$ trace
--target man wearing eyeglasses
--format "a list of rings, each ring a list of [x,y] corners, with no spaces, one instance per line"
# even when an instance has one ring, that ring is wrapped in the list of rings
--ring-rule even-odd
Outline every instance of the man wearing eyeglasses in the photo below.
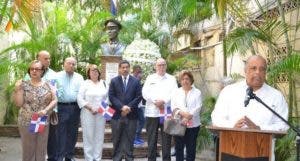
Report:
[[[257,55],[253,55],[248,58],[245,65],[245,73],[246,79],[242,81],[226,86],[220,93],[214,109],[211,115],[212,119],[212,124],[215,126],[231,128],[237,128],[254,129],[263,130],[286,131],[288,128],[288,126],[274,114],[254,99],[249,100],[245,99],[247,89],[250,87],[253,89],[253,92],[275,111],[279,114],[286,119],[288,118],[288,109],[287,104],[281,92],[273,88],[265,83],[266,79],[266,74],[267,64],[265,59],[261,56]]]
[[[63,159],[66,161],[74,161],[75,146],[77,139],[78,130],[80,114],[80,109],[77,103],[77,97],[81,83],[83,83],[83,78],[80,74],[75,72],[76,67],[77,63],[76,59],[73,57],[67,57],[64,62],[64,70],[57,73],[57,77],[59,86],[58,91],[58,135],[59,133],[58,142],[58,146],[56,147],[58,150],[58,161],[63,161]]]
[[[171,140],[172,136],[168,134],[163,131],[163,123],[160,122],[160,110],[167,108],[170,104],[171,95],[174,90],[178,88],[177,83],[175,77],[167,73],[166,72],[167,66],[166,62],[163,58],[159,58],[156,62],[155,67],[156,73],[152,74],[147,77],[143,87],[142,92],[143,97],[146,101],[145,112],[146,121],[146,125],[148,149],[148,161],[156,161],[157,152],[157,148],[158,130],[160,127],[160,134],[162,138],[162,161],[171,161]]]

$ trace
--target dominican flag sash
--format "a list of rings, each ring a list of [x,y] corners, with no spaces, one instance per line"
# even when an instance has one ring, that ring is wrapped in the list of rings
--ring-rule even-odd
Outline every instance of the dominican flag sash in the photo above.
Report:
[[[29,127],[29,131],[32,133],[41,133],[43,132],[46,125],[47,117],[47,115],[41,116],[40,116],[36,113],[34,113],[31,118],[30,126]]]

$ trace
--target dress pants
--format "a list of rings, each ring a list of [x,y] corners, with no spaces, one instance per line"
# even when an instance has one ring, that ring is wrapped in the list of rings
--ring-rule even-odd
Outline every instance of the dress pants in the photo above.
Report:
[[[122,160],[123,152],[125,155],[125,160],[128,161],[133,161],[133,147],[136,129],[137,121],[136,119],[129,119],[126,117],[122,117],[119,119],[112,119],[111,122],[112,130],[113,150],[113,161],[120,161]]]
[[[184,161],[184,146],[186,149],[186,161],[195,161],[196,149],[196,145],[198,133],[200,129],[200,126],[192,128],[187,128],[184,136],[175,136],[175,143],[176,157],[176,161]]]
[[[48,138],[49,126],[45,126],[44,131],[41,133],[33,133],[29,132],[28,128],[30,127],[26,126],[20,126],[19,124],[18,129],[19,127],[19,132],[21,136],[22,148],[22,161],[45,161],[46,157],[47,149],[47,142]]]
[[[141,139],[141,133],[145,123],[145,119],[144,114],[145,107],[139,107],[138,110],[138,120],[137,124],[136,137],[137,139]]]
[[[102,155],[103,144],[104,140],[105,124],[106,121],[104,117],[100,114],[93,114],[88,110],[84,107],[81,111],[81,123],[83,135],[83,144],[85,161],[101,161]]]
[[[64,158],[70,158],[68,159],[74,158],[75,149],[75,145],[77,141],[78,130],[80,115],[80,109],[77,104],[71,103],[73,104],[64,104],[58,103],[58,121],[59,119],[58,128],[58,135],[59,133],[58,142],[58,148],[57,146],[58,152],[58,161],[63,161]]]
[[[160,118],[158,117],[146,117],[146,125],[148,148],[148,161],[156,161],[157,149],[158,131],[159,127],[162,140],[162,160],[165,161],[171,161],[171,154],[170,156],[171,150],[171,140],[172,136],[164,132],[163,131],[163,124],[160,124]]]
[[[49,124],[49,133],[48,137],[47,154],[48,158],[46,159],[49,161],[55,161],[57,160],[57,156],[58,136],[57,131],[58,125],[53,125]]]

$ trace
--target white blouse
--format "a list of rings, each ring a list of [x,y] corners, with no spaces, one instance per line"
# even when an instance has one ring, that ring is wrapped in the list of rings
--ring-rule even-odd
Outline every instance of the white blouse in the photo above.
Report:
[[[77,100],[79,107],[81,108],[88,104],[94,108],[96,109],[100,107],[101,103],[104,99],[105,102],[107,100],[107,96],[108,90],[103,80],[101,80],[97,83],[95,83],[92,81],[88,79],[89,80],[85,80],[82,85],[81,85],[78,93]]]
[[[191,125],[188,126],[188,128],[196,127],[201,125],[200,118],[200,112],[202,104],[201,91],[198,89],[194,87],[186,94],[182,87],[177,89],[173,92],[173,93],[171,97],[171,105],[172,111],[177,108],[182,111],[187,112],[193,115],[192,122],[191,120]]]

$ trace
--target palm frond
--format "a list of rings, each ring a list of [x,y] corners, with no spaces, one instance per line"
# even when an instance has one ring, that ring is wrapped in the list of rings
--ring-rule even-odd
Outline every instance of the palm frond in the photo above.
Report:
[[[9,0],[5,0],[1,2],[0,3],[0,26],[2,26],[2,21],[7,14],[5,13],[9,13],[7,11],[7,9],[9,6],[8,7],[9,3]]]
[[[260,26],[258,28],[259,31],[263,34],[267,35],[268,38],[270,38],[272,39],[267,42],[274,42],[278,41],[284,34],[286,30],[287,31],[289,30],[289,26],[281,21],[276,19],[270,19],[265,22]]]
[[[248,50],[252,47],[254,43],[260,41],[264,42],[268,42],[272,44],[272,42],[270,42],[271,38],[269,36],[254,29],[248,28],[244,28],[241,27],[234,29],[232,32],[227,35],[226,40],[227,51],[226,52],[227,56],[230,55],[234,54],[235,52],[239,52],[240,55],[245,55],[247,51]]]
[[[37,15],[41,7],[42,2],[40,1],[42,0],[14,0],[12,6],[10,9],[9,22],[8,20],[7,25],[11,25],[11,28],[8,28],[7,31],[9,31],[13,28],[16,29],[21,26],[23,26],[23,24],[29,21],[32,21],[33,17]],[[14,18],[17,17],[19,18]]]
[[[299,74],[300,72],[300,53],[294,51],[291,55],[280,61],[270,66],[268,71],[268,79],[273,79],[277,77],[279,73],[291,73],[293,77],[293,74]]]
[[[220,18],[223,19],[226,15],[227,12],[231,14],[234,17],[243,20],[247,20],[248,16],[248,9],[247,9],[245,1],[241,0],[213,0],[214,6],[215,11]]]
[[[216,7],[214,7],[217,14],[217,15],[223,19],[225,16],[225,15],[227,8],[227,1],[225,0],[214,0],[213,3],[214,1],[214,6]]]

